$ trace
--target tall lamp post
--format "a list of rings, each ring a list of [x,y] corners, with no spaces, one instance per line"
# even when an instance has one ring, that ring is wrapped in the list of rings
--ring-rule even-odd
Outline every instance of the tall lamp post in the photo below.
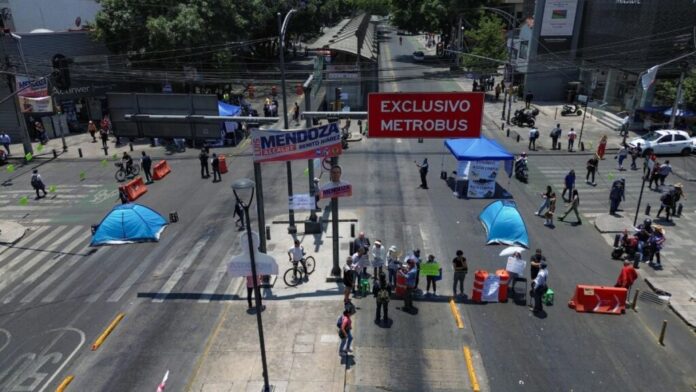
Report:
[[[284,59],[285,39],[285,35],[291,15],[297,11],[292,9],[286,14],[285,19],[281,21],[281,13],[277,12],[277,16],[279,31],[279,50],[281,74],[281,86],[283,107],[284,129],[288,129],[289,125],[287,109],[286,82],[285,77],[285,64]],[[292,186],[292,172],[291,161],[286,161],[287,182],[288,192],[288,198],[292,197],[293,193]],[[297,230],[295,224],[294,210],[290,207],[289,212],[289,221],[288,232],[292,234],[296,233]]]
[[[252,237],[249,210],[251,204],[253,200],[255,184],[252,180],[245,178],[234,181],[231,186],[233,190],[237,203],[243,208],[244,212],[246,230],[247,234],[254,291],[255,297],[255,306],[259,338],[261,355],[264,384],[262,391],[267,392],[272,391],[269,381],[266,355],[264,335],[263,331],[261,298],[256,267],[255,252]]]
[[[512,98],[512,92],[508,93],[508,89],[511,89],[513,81],[514,69],[512,58],[514,31],[516,23],[515,17],[511,14],[505,11],[495,8],[483,6],[482,9],[495,13],[507,19],[509,24],[511,33],[510,37],[510,41],[508,49],[508,63],[506,66],[506,77],[505,75],[506,83],[510,86],[505,86],[505,92],[501,120],[505,120],[505,108],[506,102],[509,98],[508,106],[507,117],[506,123],[510,125],[510,117]]]

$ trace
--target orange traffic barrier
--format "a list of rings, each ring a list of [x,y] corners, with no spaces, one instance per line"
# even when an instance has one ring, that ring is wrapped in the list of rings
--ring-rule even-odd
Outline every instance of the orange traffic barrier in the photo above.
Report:
[[[472,296],[472,300],[475,302],[482,302],[482,295],[485,281],[489,275],[487,271],[483,270],[477,270],[474,275],[474,280]]]
[[[627,293],[627,289],[623,288],[585,285],[577,285],[574,296],[568,303],[569,307],[574,309],[578,312],[602,313],[609,314],[621,314],[625,312],[625,308]]]
[[[397,272],[396,279],[395,295],[400,298],[401,298],[405,297],[407,285],[406,280],[406,276],[399,272]]]
[[[161,179],[171,172],[171,169],[168,164],[165,160],[161,160],[154,165],[153,170],[153,174],[152,176],[154,180],[159,180]]]
[[[147,188],[143,181],[141,177],[137,177],[126,184],[120,187],[120,189],[124,190],[127,196],[129,201],[134,201],[145,193],[147,192]]]
[[[219,169],[221,174],[227,173],[228,171],[227,165],[226,163],[225,156],[221,154],[221,155],[218,156],[219,164]]]
[[[500,280],[499,286],[498,299],[499,302],[506,302],[508,299],[508,285],[510,277],[509,273],[504,269],[500,269],[496,271],[496,273]]]

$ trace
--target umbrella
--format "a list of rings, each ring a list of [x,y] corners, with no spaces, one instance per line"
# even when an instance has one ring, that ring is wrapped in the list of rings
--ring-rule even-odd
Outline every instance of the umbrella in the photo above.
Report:
[[[499,256],[510,256],[516,252],[520,252],[521,253],[527,250],[523,247],[517,246],[508,246],[500,252]]]

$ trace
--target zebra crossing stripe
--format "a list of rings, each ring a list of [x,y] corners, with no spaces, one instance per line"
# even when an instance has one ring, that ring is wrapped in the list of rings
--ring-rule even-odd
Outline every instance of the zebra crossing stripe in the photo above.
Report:
[[[0,290],[2,290],[2,285],[9,281],[11,276],[11,270],[17,265],[24,261],[24,259],[30,256],[34,252],[25,252],[23,251],[15,257],[8,263],[0,269]],[[66,228],[66,226],[60,226],[51,232],[50,232],[41,238],[35,243],[30,245],[35,249],[39,249],[44,246],[44,244],[49,242],[54,237],[61,233],[60,232]]]
[[[16,244],[11,247],[5,252],[0,255],[0,263],[5,260],[12,260],[15,254],[23,250],[22,248],[18,248],[19,245],[23,246],[28,243],[32,241],[49,229],[50,228],[46,226],[42,226],[35,231],[24,237]]]
[[[175,270],[167,281],[158,292],[152,302],[157,303],[162,303],[166,297],[170,294],[175,286],[181,278],[186,270],[188,269],[198,256],[210,238],[210,236],[207,236],[197,242],[189,253],[185,257],[183,261]]]
[[[230,248],[221,259],[213,275],[209,280],[208,283],[204,289],[202,298],[198,300],[198,303],[209,303],[212,295],[214,295],[221,281],[223,280],[227,273],[227,264],[231,256],[237,252],[238,252],[238,248]],[[227,294],[228,290],[222,293]]]

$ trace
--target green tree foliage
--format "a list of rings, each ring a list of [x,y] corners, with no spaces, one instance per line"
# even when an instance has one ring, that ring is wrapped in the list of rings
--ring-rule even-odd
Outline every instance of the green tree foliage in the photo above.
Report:
[[[676,96],[678,79],[676,80],[662,80],[657,82],[656,85],[655,96],[662,104],[669,105],[673,105]],[[684,105],[695,110],[696,110],[696,67],[695,69],[691,69],[685,77],[682,94]]]
[[[486,58],[505,61],[507,57],[507,49],[505,45],[504,24],[498,17],[484,14],[479,19],[476,28],[468,31],[465,34],[471,43],[471,49],[470,53],[478,57],[463,55],[463,65],[470,70],[485,73],[490,73],[494,72],[502,65],[498,62],[485,59]]]

